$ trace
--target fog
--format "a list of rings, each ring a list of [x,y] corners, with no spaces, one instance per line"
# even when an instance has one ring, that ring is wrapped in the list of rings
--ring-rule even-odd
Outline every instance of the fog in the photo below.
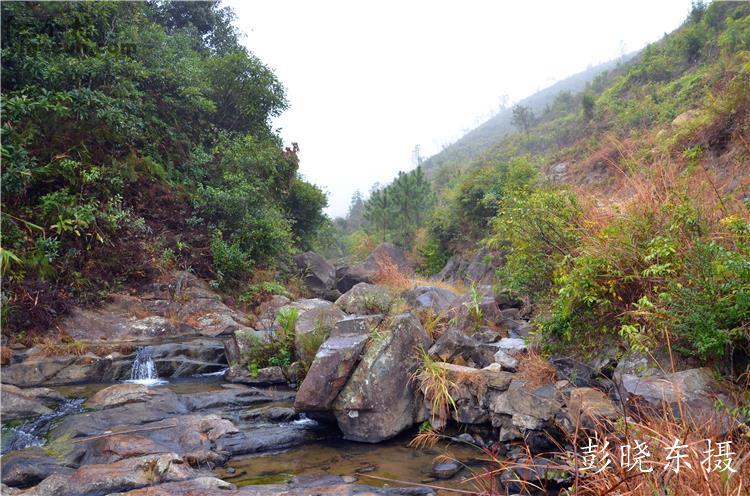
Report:
[[[419,144],[423,156],[431,155],[489,117],[503,101],[508,105],[578,71],[641,48],[679,26],[690,10],[691,0],[607,2],[579,1],[496,2],[478,1],[448,2],[424,1],[332,2],[276,1],[255,2],[236,0],[225,2],[237,11],[236,26],[245,33],[244,44],[274,70],[287,89],[290,109],[275,121],[286,143],[299,142],[302,174],[329,193],[329,216],[344,215],[354,190],[368,191],[375,182],[388,182],[398,171],[412,168],[412,149]]]

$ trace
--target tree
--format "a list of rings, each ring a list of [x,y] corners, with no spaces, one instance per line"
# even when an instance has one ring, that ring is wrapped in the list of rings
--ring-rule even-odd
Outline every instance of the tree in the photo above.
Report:
[[[533,124],[535,119],[534,113],[529,107],[518,104],[512,108],[512,115],[511,124],[520,130],[524,131],[528,138],[529,134],[529,130]]]
[[[364,216],[365,212],[365,202],[362,194],[358,189],[352,196],[348,212],[346,218],[346,224],[347,230],[351,232],[360,228],[365,220]]]

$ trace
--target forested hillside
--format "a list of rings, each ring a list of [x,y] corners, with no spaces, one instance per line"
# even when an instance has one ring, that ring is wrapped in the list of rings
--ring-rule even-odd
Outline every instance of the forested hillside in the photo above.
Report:
[[[286,149],[269,122],[287,107],[283,85],[259,59],[242,47],[232,24],[233,13],[216,2],[3,2],[2,7],[2,214],[3,332],[44,330],[74,304],[98,303],[111,292],[143,283],[171,268],[191,269],[220,289],[239,290],[255,270],[308,246],[325,219],[322,210],[327,201],[320,189],[299,177],[296,145]]]
[[[686,356],[723,366],[726,372],[742,373],[723,359],[747,356],[750,319],[750,220],[748,213],[750,156],[750,6],[740,2],[716,2],[709,5],[696,3],[682,26],[622,64],[599,73],[579,93],[561,92],[542,111],[518,104],[510,113],[515,132],[498,131],[491,145],[474,140],[483,130],[472,131],[461,143],[476,143],[476,148],[465,154],[453,149],[425,161],[436,166],[443,161],[443,173],[433,175],[432,190],[437,199],[421,204],[422,220],[409,240],[391,229],[385,237],[410,250],[426,273],[435,274],[451,256],[461,257],[482,246],[500,263],[495,284],[532,296],[538,310],[537,329],[549,347],[575,341],[584,353],[587,343],[596,348],[604,340],[623,342],[634,349],[649,350],[670,333],[674,344]],[[384,238],[379,224],[365,222],[347,238],[350,253],[356,254],[375,237]],[[380,201],[379,193],[361,204],[366,212]]]

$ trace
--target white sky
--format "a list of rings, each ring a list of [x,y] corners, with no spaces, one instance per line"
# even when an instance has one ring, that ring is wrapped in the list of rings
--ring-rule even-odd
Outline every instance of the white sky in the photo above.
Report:
[[[387,183],[400,170],[412,169],[412,149],[419,143],[424,158],[430,156],[488,118],[505,94],[511,103],[589,66],[641,48],[679,26],[690,10],[691,0],[565,1],[399,1],[359,2],[355,1],[225,0],[237,12],[237,27],[246,34],[243,43],[273,70],[286,87],[290,107],[275,123],[286,143],[300,143],[300,170],[306,179],[322,187],[329,194],[329,215],[345,215],[353,191],[367,192],[375,182]]]

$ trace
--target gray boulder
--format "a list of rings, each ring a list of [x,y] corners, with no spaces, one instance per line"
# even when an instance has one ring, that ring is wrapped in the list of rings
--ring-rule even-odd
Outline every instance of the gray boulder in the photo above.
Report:
[[[419,347],[428,348],[431,340],[416,317],[407,313],[395,317],[384,325],[378,337],[370,341],[360,362],[333,404],[333,410],[339,426],[346,439],[375,443],[391,438],[421,420],[420,415],[422,399],[418,395],[411,378],[418,365],[415,350]]]
[[[295,408],[300,411],[329,411],[333,402],[336,398],[348,379],[352,371],[359,360],[361,352],[369,338],[369,334],[341,334],[331,337],[320,347],[308,372],[298,391],[295,401]]]
[[[641,377],[629,374],[623,374],[620,378],[621,392],[630,406],[647,407],[660,411],[665,405],[676,417],[684,416],[699,424],[709,421],[719,422],[724,430],[732,420],[723,415],[718,415],[714,405],[720,400],[730,407],[734,405],[729,388],[726,384],[718,382],[711,370],[707,368],[695,368],[668,374],[660,374],[649,377]]]
[[[417,309],[427,310],[431,310],[436,314],[440,314],[447,310],[452,302],[458,295],[448,289],[432,286],[417,286],[403,293],[404,299],[413,307]]]
[[[298,269],[302,275],[305,285],[314,292],[319,294],[334,289],[336,284],[336,270],[326,259],[314,252],[310,251],[294,256],[294,260]]]
[[[335,306],[347,313],[360,315],[369,314],[387,314],[394,300],[393,296],[388,289],[382,286],[362,282],[357,284],[344,294],[335,302]]]

